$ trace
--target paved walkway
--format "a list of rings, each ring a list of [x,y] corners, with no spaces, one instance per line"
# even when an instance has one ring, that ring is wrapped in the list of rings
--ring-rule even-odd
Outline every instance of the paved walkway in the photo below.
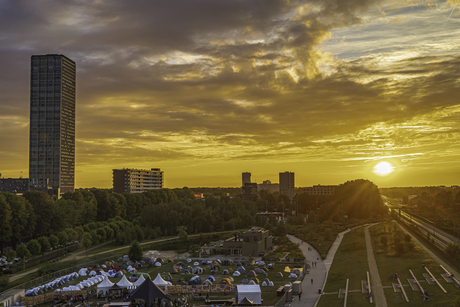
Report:
[[[306,242],[301,243],[302,241],[294,236],[288,235],[288,238],[294,243],[300,243],[299,247],[310,265],[310,273],[305,275],[305,277],[302,283],[302,293],[300,301],[297,295],[291,305],[293,307],[305,307],[316,306],[320,296],[318,289],[324,289],[325,283],[326,285],[327,275],[336,252],[342,240],[344,234],[350,230],[343,231],[345,232],[340,233],[328,252],[326,258],[322,262],[319,252]],[[312,263],[316,260],[317,265],[313,268]],[[307,249],[311,246],[311,250]]]
[[[371,285],[372,297],[376,307],[388,307],[387,303],[386,298],[384,294],[383,287],[374,255],[373,249],[372,247],[372,243],[369,231],[369,227],[374,225],[369,225],[364,228],[366,246],[367,250],[367,255],[369,268]]]

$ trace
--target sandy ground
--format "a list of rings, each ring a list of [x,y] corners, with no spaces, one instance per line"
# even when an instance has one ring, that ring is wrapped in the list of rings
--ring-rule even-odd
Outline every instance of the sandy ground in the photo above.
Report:
[[[174,259],[178,256],[177,252],[173,251],[164,251],[152,250],[148,250],[150,251],[146,251],[143,253],[144,257],[164,258],[167,259]]]

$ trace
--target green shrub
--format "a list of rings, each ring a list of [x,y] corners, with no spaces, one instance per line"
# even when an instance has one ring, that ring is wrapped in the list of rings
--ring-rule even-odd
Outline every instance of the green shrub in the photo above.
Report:
[[[2,288],[6,287],[9,283],[9,277],[7,276],[3,276],[5,277],[1,277],[0,280],[0,288]]]

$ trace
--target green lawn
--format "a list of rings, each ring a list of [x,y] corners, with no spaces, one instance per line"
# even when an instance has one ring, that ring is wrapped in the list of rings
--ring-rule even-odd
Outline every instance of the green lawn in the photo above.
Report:
[[[328,294],[322,295],[317,307],[343,306],[344,298],[338,298],[338,293],[339,289],[345,289],[347,279],[349,279],[349,290],[361,290],[361,280],[366,280],[368,268],[367,256],[363,226],[347,233],[344,237],[336,253],[329,273],[324,292],[336,292],[333,294]],[[348,293],[347,306],[369,306],[369,302],[366,298],[366,294],[359,292]]]
[[[432,295],[431,301],[423,301],[422,297],[420,292],[415,292],[408,286],[404,288],[409,299],[409,303],[404,301],[401,293],[395,293],[392,288],[385,288],[384,290],[388,306],[419,306],[422,304],[425,306],[451,306],[452,301],[460,294],[460,290],[453,285],[444,281],[440,274],[444,273],[438,264],[425,252],[419,247],[414,245],[414,247],[401,256],[397,256],[390,242],[386,247],[381,244],[381,236],[393,237],[395,229],[399,229],[396,223],[386,223],[374,226],[370,228],[371,237],[373,242],[374,252],[383,286],[391,286],[392,281],[388,280],[388,275],[397,273],[400,277],[401,283],[408,285],[407,279],[412,279],[409,269],[414,273],[417,278],[421,283],[422,287]],[[422,274],[426,272],[421,265],[425,264],[447,291],[447,294],[443,293],[435,284],[431,285],[426,282]]]

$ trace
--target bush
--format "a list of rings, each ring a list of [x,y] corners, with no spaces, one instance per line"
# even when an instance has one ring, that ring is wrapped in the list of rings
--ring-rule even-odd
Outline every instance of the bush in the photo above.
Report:
[[[1,277],[0,280],[0,288],[2,288],[6,287],[9,283],[9,277],[7,276],[3,276],[5,277]]]

